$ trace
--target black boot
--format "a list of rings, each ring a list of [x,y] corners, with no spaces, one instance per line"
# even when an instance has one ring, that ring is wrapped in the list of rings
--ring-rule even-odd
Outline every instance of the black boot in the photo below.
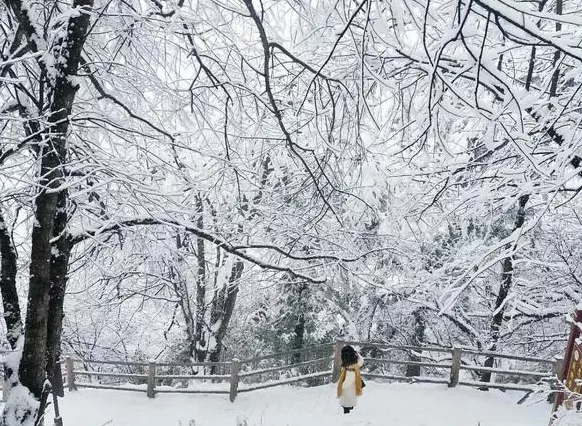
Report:
[[[351,413],[349,412],[355,407],[343,407],[344,411],[344,415],[345,414]]]

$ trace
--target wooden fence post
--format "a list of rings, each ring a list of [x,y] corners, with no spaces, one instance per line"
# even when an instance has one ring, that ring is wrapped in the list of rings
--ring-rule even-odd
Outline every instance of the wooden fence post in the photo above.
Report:
[[[562,374],[564,366],[564,359],[562,358],[557,358],[554,360],[552,372],[555,374],[560,378],[564,376]]]
[[[156,375],[156,363],[152,361],[150,361],[148,365],[148,369],[147,390],[147,397],[149,398],[153,398],[155,397]]]
[[[240,361],[236,358],[232,360],[231,365],[230,389],[230,401],[233,403],[237,395],[239,381]]]
[[[458,384],[459,380],[459,374],[461,362],[462,350],[461,348],[453,347],[453,351],[451,368],[450,379],[448,387],[454,387]]]
[[[67,380],[68,390],[71,391],[76,390],[75,382],[74,365],[74,360],[68,356],[66,358],[65,356],[65,361],[67,373]]]
[[[553,392],[550,393],[547,397],[547,401],[550,403],[555,404],[558,395],[560,394],[559,389],[559,385],[561,382],[560,378],[563,377],[564,362],[563,358],[556,357],[552,366],[552,371],[556,376],[556,381],[550,382],[550,388]]]
[[[342,361],[341,360],[341,351],[344,345],[343,341],[336,341],[334,348],[333,369],[332,378],[332,382],[336,383],[339,379],[341,370]]]

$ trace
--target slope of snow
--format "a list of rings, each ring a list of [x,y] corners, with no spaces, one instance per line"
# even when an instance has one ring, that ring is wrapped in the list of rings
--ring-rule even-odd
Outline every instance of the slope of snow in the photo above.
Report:
[[[306,389],[285,387],[252,392],[239,395],[235,403],[230,403],[227,395],[209,395],[158,394],[155,399],[148,399],[144,393],[87,389],[69,393],[61,401],[61,415],[66,426],[238,426],[325,426],[329,425],[364,426],[547,426],[551,406],[545,402],[531,405],[516,405],[519,393],[505,394],[498,391],[484,392],[469,388],[447,389],[446,385],[435,385],[381,384],[368,382],[359,406],[350,414],[344,416],[334,396],[334,385]]]
[[[150,400],[143,393],[90,389],[85,389],[67,394],[61,401],[61,413],[65,425],[104,426],[309,426],[343,425],[372,426],[547,426],[551,406],[545,402],[531,405],[516,405],[519,394],[504,394],[498,391],[484,392],[468,388],[447,389],[444,385],[381,384],[369,382],[358,406],[352,413],[344,416],[334,396],[334,385],[306,389],[285,387],[240,394],[233,405],[225,395],[195,395],[161,394]],[[47,420],[52,423],[52,411]]]

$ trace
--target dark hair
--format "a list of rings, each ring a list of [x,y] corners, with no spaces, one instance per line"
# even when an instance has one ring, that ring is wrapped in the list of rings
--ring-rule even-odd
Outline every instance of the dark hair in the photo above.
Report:
[[[341,353],[342,367],[347,367],[351,365],[356,364],[358,361],[358,354],[354,348],[348,345],[342,348]]]

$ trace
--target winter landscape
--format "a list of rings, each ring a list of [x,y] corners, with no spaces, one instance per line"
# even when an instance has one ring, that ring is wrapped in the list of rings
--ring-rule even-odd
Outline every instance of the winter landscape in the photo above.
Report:
[[[581,426],[582,351],[582,2],[576,0],[0,0],[0,238],[2,315],[0,341],[4,378],[1,426],[74,425],[292,426],[296,425],[499,426]]]

